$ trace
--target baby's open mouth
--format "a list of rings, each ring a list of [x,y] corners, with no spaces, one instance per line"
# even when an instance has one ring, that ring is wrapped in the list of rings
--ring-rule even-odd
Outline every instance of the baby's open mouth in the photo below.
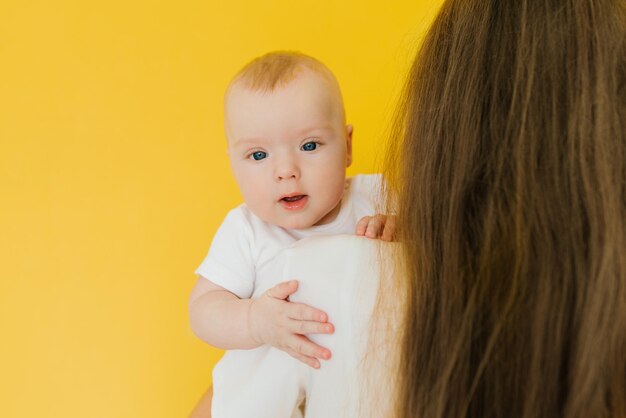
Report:
[[[285,210],[292,211],[298,211],[304,209],[308,204],[308,195],[292,195],[290,196],[286,196],[280,199],[280,203]]]
[[[304,198],[307,195],[295,195],[297,196],[285,197],[281,199],[282,201],[291,202],[295,202],[300,200]]]

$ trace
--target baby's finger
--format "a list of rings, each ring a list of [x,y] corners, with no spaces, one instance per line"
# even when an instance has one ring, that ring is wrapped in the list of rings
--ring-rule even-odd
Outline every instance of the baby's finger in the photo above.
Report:
[[[369,221],[370,223],[371,216],[366,216],[362,218],[361,218],[357,224],[356,227],[356,232],[355,232],[357,236],[361,236],[365,234]]]
[[[320,362],[317,358],[302,355],[290,349],[287,349],[284,351],[294,358],[302,362],[315,369],[319,369],[320,367]]]
[[[394,216],[389,216],[386,221],[384,227],[381,239],[385,241],[393,241],[395,237],[395,232],[396,220]]]
[[[289,329],[292,333],[304,335],[309,334],[332,334],[334,331],[334,326],[330,323],[322,323],[314,321],[289,320]]]
[[[291,280],[286,282],[281,283],[267,290],[266,294],[271,297],[277,299],[286,300],[289,296],[297,291],[298,287],[298,282],[295,280]]]
[[[296,320],[305,321],[315,321],[324,323],[328,321],[328,315],[324,312],[320,310],[301,303],[290,303],[287,312],[287,316],[292,319]]]
[[[293,335],[293,338],[290,338],[287,347],[297,353],[304,356],[327,360],[331,358],[331,352],[327,349],[316,344],[312,342],[307,338],[301,335]]]
[[[364,235],[369,238],[376,238],[379,236],[382,229],[384,225],[384,218],[380,216],[374,216],[367,225],[367,229]]]

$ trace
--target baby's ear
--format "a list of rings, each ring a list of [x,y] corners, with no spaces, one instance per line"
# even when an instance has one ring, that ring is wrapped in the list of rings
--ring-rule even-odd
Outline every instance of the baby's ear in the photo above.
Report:
[[[347,149],[346,156],[346,167],[350,166],[352,162],[352,143],[353,125],[346,125],[345,130],[346,128],[346,151]]]

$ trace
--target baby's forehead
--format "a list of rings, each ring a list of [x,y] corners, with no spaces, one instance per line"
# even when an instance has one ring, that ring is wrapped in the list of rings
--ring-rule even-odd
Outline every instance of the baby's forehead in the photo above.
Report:
[[[331,73],[325,73],[311,70],[307,68],[303,68],[293,75],[294,76],[276,83],[272,86],[256,85],[245,79],[234,79],[230,84],[225,95],[225,104],[235,96],[239,99],[249,99],[261,97],[269,97],[279,93],[287,89],[296,91],[313,93],[309,87],[313,86],[316,93],[323,94],[332,100],[342,103],[342,98],[338,83]]]
[[[249,124],[254,118],[253,114],[264,113],[270,118],[280,118],[279,112],[291,109],[299,109],[306,114],[315,115],[326,120],[332,120],[340,124],[345,124],[345,114],[342,97],[335,79],[330,80],[319,73],[310,72],[303,72],[286,84],[278,86],[271,90],[263,90],[253,89],[244,83],[238,83],[232,84],[225,97],[224,109],[225,125],[244,123]],[[275,109],[275,113],[266,114],[266,109]]]
[[[299,137],[306,132],[323,128],[331,132],[340,132],[345,125],[345,115],[340,95],[330,82],[315,74],[303,74],[287,84],[269,91],[252,90],[246,85],[233,85],[226,98],[224,118],[227,139],[237,142],[244,138],[277,137]]]

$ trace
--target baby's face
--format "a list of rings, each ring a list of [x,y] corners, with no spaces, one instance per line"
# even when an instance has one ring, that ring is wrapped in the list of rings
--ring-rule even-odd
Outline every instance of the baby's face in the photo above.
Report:
[[[289,229],[300,229],[331,222],[337,216],[344,190],[345,178],[345,168],[351,164],[351,126],[345,126],[342,104],[338,88],[323,77],[308,70],[303,70],[295,79],[271,92],[257,92],[248,90],[236,84],[231,87],[226,99],[225,114],[226,129],[231,166],[245,201],[252,212],[266,222]]]

